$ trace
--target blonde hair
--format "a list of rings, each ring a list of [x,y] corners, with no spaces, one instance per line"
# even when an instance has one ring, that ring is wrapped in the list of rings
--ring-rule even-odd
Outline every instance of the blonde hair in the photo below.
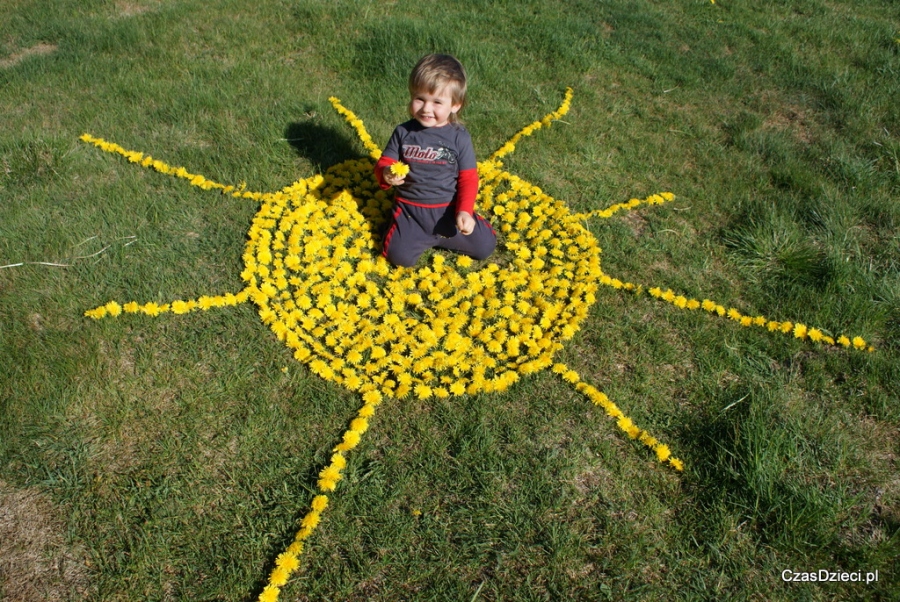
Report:
[[[450,95],[453,104],[459,104],[461,109],[465,104],[467,85],[467,77],[463,66],[454,56],[442,54],[430,54],[421,58],[412,70],[409,79],[409,91],[411,96],[421,91],[432,94],[440,90],[446,90]],[[448,119],[452,122],[458,122],[457,113],[452,113]]]

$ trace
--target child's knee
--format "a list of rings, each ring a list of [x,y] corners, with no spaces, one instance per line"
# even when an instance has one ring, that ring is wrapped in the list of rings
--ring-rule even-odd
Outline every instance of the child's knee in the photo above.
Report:
[[[385,255],[386,259],[393,265],[401,267],[412,267],[416,264],[420,254],[415,254],[407,249],[403,249],[401,245],[391,245],[388,249]]]
[[[497,242],[496,237],[492,231],[489,230],[479,237],[470,254],[475,260],[482,260],[488,258],[495,250]]]
[[[486,259],[492,255],[495,249],[496,245],[496,241],[489,244],[484,244],[474,248],[470,254],[472,258],[478,260],[482,260]]]

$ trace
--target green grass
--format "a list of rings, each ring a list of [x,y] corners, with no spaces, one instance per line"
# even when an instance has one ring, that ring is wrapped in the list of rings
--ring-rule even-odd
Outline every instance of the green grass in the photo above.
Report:
[[[314,1],[11,0],[0,5],[0,115],[0,265],[29,262],[0,270],[0,598],[12,600],[254,600],[314,493],[316,476],[360,403],[358,397],[309,373],[246,306],[185,316],[89,321],[81,313],[110,299],[159,301],[236,291],[253,203],[197,190],[79,143],[85,131],[221,181],[271,191],[364,151],[326,99],[334,94],[363,119],[379,144],[405,116],[406,74],[422,53],[455,52],[470,72],[470,103],[463,114],[482,159],[520,128],[557,107],[567,85],[576,93],[565,121],[522,142],[505,166],[579,212],[669,189],[677,201],[588,224],[602,245],[606,273],[759,314],[867,338],[879,349],[871,354],[824,348],[604,288],[582,329],[559,356],[686,461],[683,475],[660,466],[581,396],[548,371],[526,378],[506,392],[440,401],[387,401],[372,422],[282,600],[886,600],[895,596],[900,568],[900,447],[900,137],[900,13],[895,3],[804,0],[783,3],[619,1],[318,2]],[[821,570],[879,571],[879,583],[784,584],[780,572]]]

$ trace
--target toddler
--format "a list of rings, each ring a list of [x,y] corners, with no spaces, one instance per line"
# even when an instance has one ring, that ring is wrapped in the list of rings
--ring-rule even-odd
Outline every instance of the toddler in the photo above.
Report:
[[[496,235],[488,222],[473,212],[478,188],[477,166],[470,135],[457,117],[465,103],[466,75],[461,62],[449,55],[433,54],[424,57],[416,64],[409,78],[410,103],[409,110],[412,119],[396,127],[374,171],[382,188],[395,187],[395,198],[390,225],[383,242],[383,255],[396,266],[413,266],[426,249],[438,247],[462,253],[477,259],[488,258],[496,246]],[[393,175],[390,166],[399,161],[410,166],[406,176]]]

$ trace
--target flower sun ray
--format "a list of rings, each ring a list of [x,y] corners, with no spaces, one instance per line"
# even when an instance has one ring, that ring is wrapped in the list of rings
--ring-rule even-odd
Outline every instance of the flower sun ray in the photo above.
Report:
[[[666,445],[635,424],[615,403],[566,365],[552,359],[585,320],[600,285],[651,296],[684,309],[701,309],[747,326],[757,326],[823,344],[874,350],[862,337],[831,336],[821,329],[745,315],[708,299],[701,301],[658,287],[650,288],[608,276],[601,268],[599,243],[584,225],[589,218],[608,218],[617,212],[672,201],[675,195],[665,192],[584,213],[571,213],[565,204],[503,169],[502,160],[522,138],[550,125],[568,112],[573,92],[569,88],[559,108],[519,131],[477,167],[482,184],[477,202],[501,236],[507,265],[488,262],[481,266],[464,256],[449,258],[436,252],[427,264],[413,268],[394,268],[379,253],[378,233],[388,216],[392,200],[376,183],[372,169],[381,152],[358,117],[333,97],[328,100],[355,130],[370,156],[331,166],[325,174],[303,178],[277,192],[248,192],[245,185],[225,185],[85,133],[80,139],[143,167],[185,180],[193,186],[260,202],[260,207],[251,224],[243,257],[245,286],[240,292],[161,304],[110,301],[84,313],[90,318],[117,317],[123,313],[178,314],[254,301],[260,317],[312,372],[360,394],[363,403],[317,477],[317,491],[290,546],[278,557],[258,600],[274,602],[297,568],[306,542],[316,529],[347,464],[347,454],[358,445],[379,405],[386,399],[399,400],[414,395],[420,399],[506,390],[523,376],[549,368],[604,411],[624,434],[651,450],[659,461],[681,472],[685,466]]]

